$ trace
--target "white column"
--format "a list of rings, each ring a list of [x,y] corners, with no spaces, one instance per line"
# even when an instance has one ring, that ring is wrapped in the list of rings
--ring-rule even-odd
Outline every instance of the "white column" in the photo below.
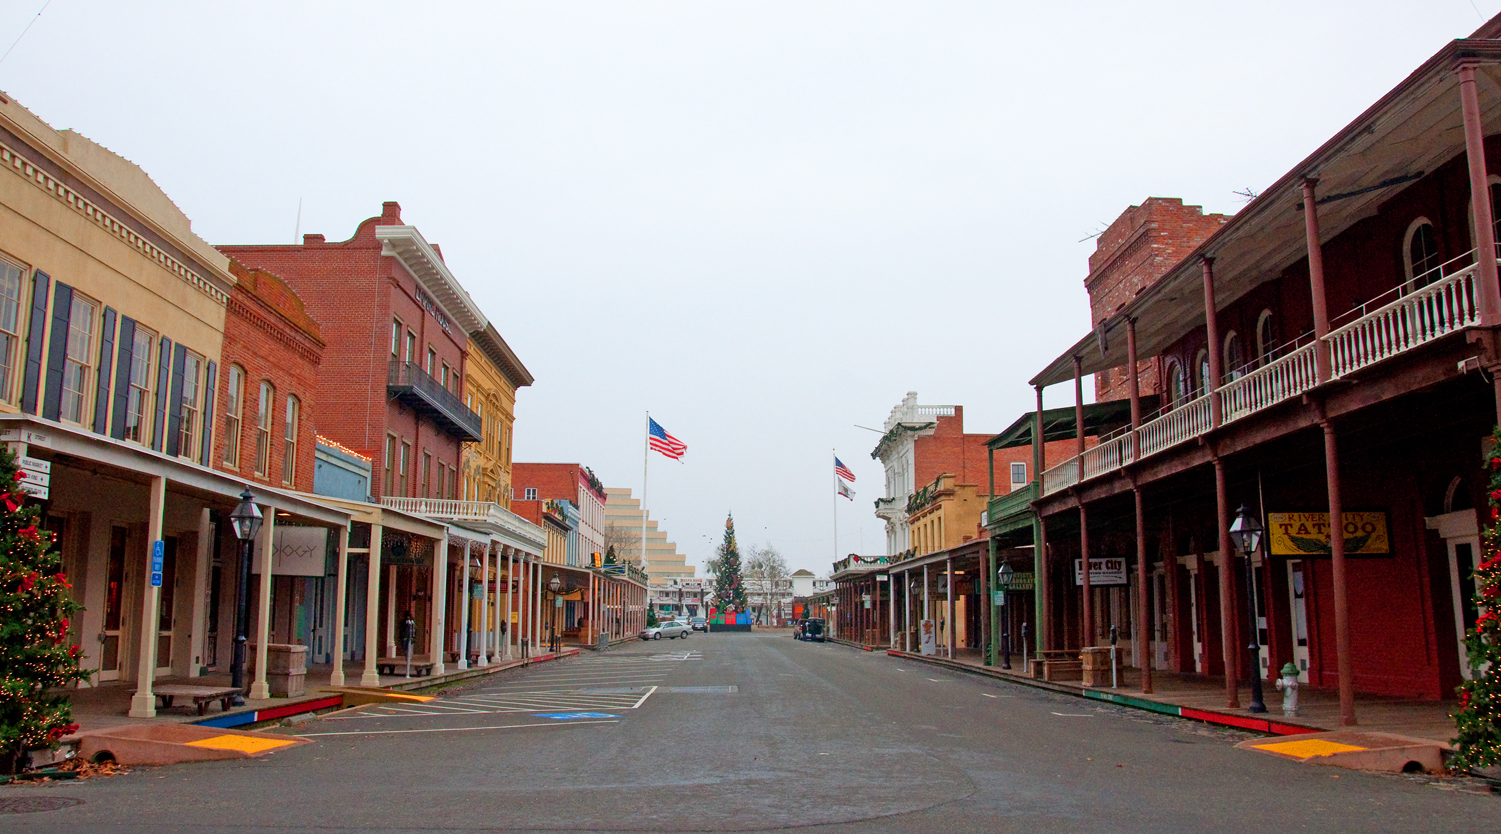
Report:
[[[480,582],[481,588],[480,603],[479,645],[476,666],[488,666],[489,644],[489,601],[488,592],[490,571],[489,566],[490,559],[489,542],[485,542],[481,555]]]
[[[174,674],[191,677],[200,675],[201,659],[206,653],[206,623],[209,576],[211,572],[212,546],[215,529],[210,517],[210,509],[205,506],[200,511],[196,549],[195,568],[191,575],[191,618],[190,641],[191,651],[181,652],[181,659],[174,669]]]
[[[922,618],[925,620],[931,619],[930,612],[929,568],[926,564],[923,567],[923,587]]]
[[[542,607],[543,601],[541,591],[543,566],[539,559],[533,566],[534,585],[531,595],[533,603],[533,621],[532,644],[534,656],[541,651]]]
[[[349,526],[347,522],[337,532],[337,558],[334,619],[331,628],[333,639],[330,680],[330,686],[345,686],[345,675],[343,667],[343,655],[345,650],[344,627],[346,616],[346,599],[348,580],[348,548]]]
[[[361,678],[361,685],[372,687],[379,686],[379,677],[377,669],[377,660],[379,656],[379,590],[381,574],[380,568],[382,548],[383,525],[372,523],[368,553],[364,655],[364,667]]]
[[[896,644],[895,617],[895,590],[894,583],[897,575],[888,569],[887,579],[888,597],[888,640],[890,648],[895,648]],[[875,586],[879,589],[879,582]]]
[[[148,526],[145,573],[149,579],[144,584],[138,663],[137,689],[132,698],[129,716],[137,718],[154,718],[156,714],[153,685],[159,616],[160,588],[149,581],[154,542],[162,540],[166,479],[158,475],[151,480],[147,522]]]
[[[397,656],[396,635],[396,602],[397,568],[394,564],[387,567],[387,610],[385,642],[386,646],[384,656],[393,657]]]
[[[903,579],[902,588],[904,600],[904,621],[903,642],[904,650],[909,652],[913,650],[910,643],[912,630],[911,617],[910,570],[903,572]]]
[[[470,561],[473,548],[472,543],[465,540],[462,557],[463,563],[461,575],[460,601],[461,609],[459,613],[460,621],[460,630],[457,646],[459,655],[456,669],[463,670],[468,668],[470,603]]]
[[[444,674],[446,670],[443,651],[446,607],[448,552],[449,537],[446,528],[442,535],[434,544],[433,589],[430,599],[432,608],[430,620],[432,627],[430,637],[430,656],[433,663],[431,674],[435,676]]]
[[[946,624],[945,633],[947,649],[947,655],[951,660],[955,655],[956,642],[955,609],[953,595],[954,587],[952,559],[946,557],[945,562],[947,579],[946,586]]]
[[[504,647],[504,657],[508,660],[514,656],[513,647],[516,636],[517,628],[511,624],[513,605],[512,583],[516,580],[514,561],[514,555],[508,545],[505,549],[506,574],[504,617],[503,621],[506,625],[506,631]]]
[[[270,638],[272,586],[274,581],[274,537],[276,509],[265,505],[262,509],[264,519],[257,544],[261,553],[259,578],[260,586],[258,617],[255,642],[256,648],[255,675],[247,697],[253,700],[263,700],[270,697],[267,672]]]

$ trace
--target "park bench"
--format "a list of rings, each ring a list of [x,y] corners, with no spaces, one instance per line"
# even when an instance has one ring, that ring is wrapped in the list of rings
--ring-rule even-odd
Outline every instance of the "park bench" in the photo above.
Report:
[[[197,686],[164,684],[153,687],[153,693],[161,702],[163,710],[173,708],[175,698],[191,699],[196,707],[199,715],[205,715],[209,704],[214,701],[219,701],[223,712],[230,708],[230,701],[242,691],[232,687]]]
[[[383,657],[377,659],[376,666],[379,674],[394,676],[398,674],[405,674],[407,661],[405,657]],[[430,675],[434,665],[432,659],[425,655],[413,655],[411,659],[411,672],[418,677]]]

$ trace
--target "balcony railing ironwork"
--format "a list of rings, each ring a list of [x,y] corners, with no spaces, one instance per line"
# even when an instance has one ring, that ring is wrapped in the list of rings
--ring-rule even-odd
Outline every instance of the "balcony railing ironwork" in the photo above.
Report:
[[[1100,444],[1043,472],[1042,495],[1051,495],[1085,480],[1101,476],[1204,434],[1212,428],[1211,397],[1219,397],[1222,424],[1227,424],[1298,396],[1316,386],[1316,342],[1302,345],[1262,367],[1225,383],[1210,394],[1197,397],[1143,424],[1137,432],[1128,432]],[[1339,379],[1480,322],[1476,284],[1477,266],[1473,264],[1421,288],[1412,288],[1383,305],[1362,314],[1327,334],[1322,341],[1329,349],[1332,379]]]
[[[521,516],[493,502],[406,497],[383,497],[381,505],[392,509],[436,519],[453,522],[482,530],[509,534],[534,546],[534,552],[540,555],[546,542],[546,535],[542,528]]]
[[[457,395],[448,390],[415,362],[394,361],[389,363],[387,391],[415,409],[432,417],[445,430],[462,441],[475,442],[483,439],[481,419],[473,410],[469,409]]]

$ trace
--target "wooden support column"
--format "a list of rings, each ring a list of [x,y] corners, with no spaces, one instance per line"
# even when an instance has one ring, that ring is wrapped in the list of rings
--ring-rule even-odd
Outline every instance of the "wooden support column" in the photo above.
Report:
[[[1333,374],[1329,346],[1326,338],[1330,330],[1330,321],[1326,299],[1322,253],[1318,220],[1316,193],[1317,178],[1304,178],[1302,185],[1306,243],[1308,254],[1310,287],[1316,339],[1315,346],[1316,380],[1320,383],[1328,382]]]
[[[347,523],[334,533],[337,537],[337,558],[333,624],[331,628],[333,636],[330,681],[330,686],[345,686],[345,675],[343,667],[343,657],[345,650],[344,625],[346,617],[346,600],[348,580],[348,548],[349,525]]]
[[[955,622],[955,616],[956,610],[954,596],[954,586],[952,558],[945,559],[947,581],[946,582],[946,634],[947,656],[951,660],[955,657],[957,628]]]
[[[1222,424],[1223,418],[1220,401],[1216,392],[1221,384],[1223,374],[1220,337],[1218,325],[1213,270],[1214,259],[1207,256],[1201,259],[1206,326],[1207,354],[1209,369],[1208,378],[1205,382],[1205,390],[1200,395],[1210,395],[1211,427],[1217,427]]]
[[[447,527],[434,545],[430,622],[431,628],[429,653],[433,664],[430,674],[435,676],[445,674],[445,651],[444,640],[446,623],[448,550],[449,538]]]
[[[470,610],[470,560],[474,544],[465,538],[462,553],[462,566],[460,574],[460,589],[458,602],[460,607],[458,612],[459,626],[459,634],[456,643],[458,658],[455,665],[458,670],[468,669]]]
[[[256,544],[261,553],[259,580],[259,609],[255,644],[257,648],[253,679],[247,698],[254,700],[263,700],[270,697],[267,673],[271,626],[272,588],[274,580],[274,532],[276,524],[276,509],[266,505],[262,510],[264,519],[260,532],[260,541]]]
[[[1045,649],[1049,643],[1046,636],[1049,610],[1045,538],[1042,521],[1039,513],[1033,509],[1033,534],[1034,608],[1036,620],[1034,628],[1037,651]],[[1033,470],[1033,482],[1037,487],[1037,497],[1042,497],[1042,476],[1046,460],[1045,454],[1046,440],[1043,423],[1043,387],[1038,384],[1035,388],[1036,408],[1032,434]]]
[[[1218,584],[1220,600],[1220,621],[1227,708],[1239,708],[1237,669],[1239,665],[1237,660],[1240,641],[1238,635],[1238,619],[1235,615],[1234,559],[1229,536],[1230,514],[1224,460],[1217,455],[1213,458],[1216,498],[1216,518],[1218,537]]]
[[[375,687],[380,685],[376,661],[380,657],[379,610],[383,525],[372,524],[368,552],[365,629],[364,642],[364,667],[361,678],[361,686]]]
[[[151,478],[147,522],[146,563],[148,581],[143,583],[143,597],[137,671],[137,688],[131,700],[129,715],[134,718],[154,718],[156,698],[153,689],[160,617],[160,586],[152,584],[149,579],[154,543],[163,539],[166,479],[162,475]],[[264,652],[260,652],[260,663],[264,664]],[[268,517],[267,527],[272,523]]]
[[[1034,521],[1035,528],[1034,563],[1034,584],[1041,587],[1035,596],[1044,602],[1038,607],[1036,615],[1037,648],[1039,652],[1056,648],[1059,643],[1054,632],[1056,625],[1053,618],[1045,616],[1046,612],[1051,610],[1051,593],[1052,583],[1047,558],[1048,554],[1046,521],[1038,514]]]
[[[1353,679],[1353,665],[1350,649],[1350,629],[1348,607],[1346,558],[1337,441],[1333,423],[1326,418],[1321,421],[1324,437],[1328,499],[1336,654],[1341,723],[1344,727],[1357,724],[1354,704]]]
[[[1144,513],[1144,501],[1141,486],[1132,475],[1132,483],[1134,504],[1137,565],[1137,626],[1134,642],[1141,647],[1141,692],[1151,694],[1153,690],[1150,650],[1151,634],[1149,608],[1146,531]],[[1127,317],[1127,347],[1132,439],[1131,460],[1136,461],[1140,443],[1139,432],[1142,420],[1135,319]],[[1212,299],[1212,289],[1208,289],[1209,293]]]
[[[1079,507],[1081,564],[1081,647],[1091,646],[1095,637],[1094,626],[1091,574],[1090,570],[1087,508],[1081,497]]]
[[[1477,283],[1482,324],[1486,326],[1501,326],[1501,284],[1498,279],[1493,210],[1491,205],[1481,112],[1476,87],[1476,64],[1467,63],[1460,66],[1458,70],[1465,134],[1477,267]]]
[[[1001,630],[999,619],[1003,612],[995,605],[993,586],[996,581],[998,568],[997,559],[997,546],[994,538],[988,538],[987,543],[987,555],[982,569],[983,577],[980,589],[984,628],[984,644],[987,648],[984,657],[984,666],[997,666],[996,660],[999,649],[999,637]]]

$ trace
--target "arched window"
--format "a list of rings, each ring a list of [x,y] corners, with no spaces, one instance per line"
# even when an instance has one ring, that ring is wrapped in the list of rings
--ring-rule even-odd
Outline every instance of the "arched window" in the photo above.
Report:
[[[1242,367],[1245,363],[1241,341],[1237,333],[1231,330],[1224,339],[1223,362],[1224,374],[1226,383],[1242,375]]]
[[[1210,392],[1212,384],[1208,350],[1201,347],[1197,354],[1194,365],[1196,371],[1194,395],[1201,396]]]
[[[1168,389],[1172,406],[1176,407],[1185,402],[1188,398],[1187,383],[1183,367],[1177,360],[1171,360],[1168,364],[1166,372]]]
[[[1259,364],[1264,366],[1272,361],[1276,345],[1273,312],[1269,309],[1264,309],[1258,319],[1256,334],[1257,342],[1257,353]]]
[[[243,407],[243,394],[244,372],[240,366],[231,364],[226,375],[226,402],[224,466],[234,469],[238,469],[241,426]]]
[[[1441,277],[1438,244],[1433,224],[1426,218],[1420,217],[1409,226],[1404,242],[1404,262],[1407,280],[1412,283],[1414,288],[1420,288]]]
[[[257,417],[255,472],[257,476],[264,477],[269,476],[271,431],[274,411],[274,388],[269,381],[263,381],[260,386],[260,394]]]
[[[288,395],[286,403],[286,414],[284,436],[284,452],[282,480],[285,485],[293,485],[296,471],[296,442],[298,430],[300,406],[298,399],[294,396]]]

